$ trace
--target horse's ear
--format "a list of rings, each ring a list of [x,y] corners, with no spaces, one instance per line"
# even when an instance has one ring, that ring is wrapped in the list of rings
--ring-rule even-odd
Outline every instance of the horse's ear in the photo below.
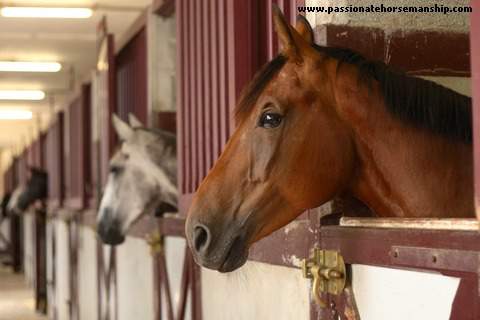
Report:
[[[112,123],[120,139],[120,140],[125,141],[129,139],[132,135],[133,134],[133,130],[127,123],[123,121],[115,114],[113,114],[112,117]]]
[[[311,42],[310,43],[305,40],[304,36],[291,26],[285,19],[283,14],[277,5],[273,5],[273,19],[274,25],[282,47],[282,51],[284,55],[288,57],[298,61],[302,61],[303,59],[304,52],[307,51],[310,46]],[[303,34],[304,30],[302,25],[301,31]],[[308,37],[308,32],[304,34]]]
[[[314,33],[312,28],[310,24],[306,18],[302,15],[298,15],[296,21],[295,29],[299,34],[308,44],[312,45],[314,42]]]
[[[129,113],[128,115],[129,123],[132,128],[140,128],[144,127],[143,123],[132,113]]]

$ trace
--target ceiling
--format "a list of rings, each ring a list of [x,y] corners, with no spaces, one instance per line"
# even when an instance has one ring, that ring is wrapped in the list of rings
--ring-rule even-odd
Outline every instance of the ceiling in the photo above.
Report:
[[[44,128],[48,123],[52,110],[62,109],[66,100],[72,93],[72,88],[88,75],[95,68],[96,52],[97,26],[104,15],[107,17],[108,30],[118,37],[122,35],[152,0],[100,0],[96,1],[82,0],[46,1],[32,0],[12,0],[8,1],[0,1],[0,6],[31,6],[90,7],[94,9],[94,15],[88,19],[70,19],[12,18],[0,17],[0,60],[55,61],[61,62],[64,68],[58,73],[10,73],[0,72],[0,89],[37,89],[44,90],[47,95],[45,100],[38,102],[10,102],[0,101],[0,108],[19,108],[28,109],[34,112],[34,118],[30,120],[18,121],[0,120],[0,151],[18,150],[36,136],[40,127]]]

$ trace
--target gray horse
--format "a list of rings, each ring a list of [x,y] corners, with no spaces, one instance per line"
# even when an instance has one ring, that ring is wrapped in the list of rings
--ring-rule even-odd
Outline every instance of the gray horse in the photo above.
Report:
[[[176,183],[177,168],[176,149],[176,137],[172,134],[161,130],[145,128],[134,116],[129,115],[130,125],[124,122],[114,115],[112,119],[114,127],[122,143],[119,149],[110,161],[108,179],[100,205],[97,222],[97,231],[104,244],[117,245],[122,243],[130,227],[142,216],[159,210],[164,211],[176,211],[178,194]]]

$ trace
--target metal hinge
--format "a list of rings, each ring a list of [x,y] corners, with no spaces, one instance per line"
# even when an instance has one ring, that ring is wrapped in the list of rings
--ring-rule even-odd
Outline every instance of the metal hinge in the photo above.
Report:
[[[310,258],[302,260],[302,269],[304,278],[313,279],[312,288],[312,296],[317,304],[322,308],[328,307],[321,297],[321,293],[327,293],[335,295],[338,295],[342,293],[346,282],[346,270],[344,260],[338,251],[322,250],[318,248],[313,248]]]

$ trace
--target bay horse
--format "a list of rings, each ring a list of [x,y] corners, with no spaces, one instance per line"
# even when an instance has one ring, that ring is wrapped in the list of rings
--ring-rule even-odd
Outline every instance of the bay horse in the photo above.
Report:
[[[242,266],[247,260],[249,247],[255,242],[290,222],[307,209],[317,207],[337,197],[351,196],[366,205],[378,217],[474,217],[471,99],[427,80],[411,77],[379,62],[371,62],[352,50],[315,45],[313,30],[306,19],[300,16],[295,27],[289,25],[277,7],[274,11],[274,23],[283,51],[259,71],[244,91],[236,108],[235,117],[237,127],[221,155],[194,195],[186,223],[186,236],[196,262],[205,267],[224,272],[230,272]]]
[[[176,139],[174,135],[162,130],[145,128],[140,121],[133,116],[129,114],[129,125],[114,114],[112,118],[113,125],[122,143],[120,148],[111,159],[108,178],[99,208],[97,222],[97,232],[104,243],[112,245],[118,245],[124,242],[126,234],[131,226],[145,214],[154,213],[160,215],[166,212],[177,212],[177,203],[178,193],[176,185],[177,173],[176,150]]]
[[[33,167],[29,168],[30,173],[30,177],[25,186],[17,188],[13,193],[7,207],[7,210],[18,213],[21,213],[28,209],[28,207],[38,200],[43,200],[47,199],[48,193],[48,173],[44,170],[39,168]]]

